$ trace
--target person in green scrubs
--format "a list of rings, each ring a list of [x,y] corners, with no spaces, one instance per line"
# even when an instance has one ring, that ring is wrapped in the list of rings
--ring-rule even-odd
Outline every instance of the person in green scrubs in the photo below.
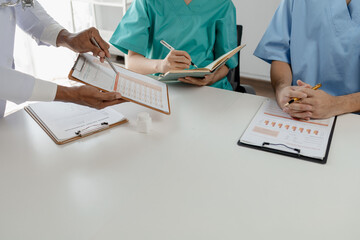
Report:
[[[109,42],[123,52],[128,55],[128,67],[129,69],[142,74],[152,74],[165,73],[170,70],[194,68],[191,64],[191,61],[200,68],[206,66],[222,55],[233,49],[237,46],[236,18],[236,10],[231,0],[135,0],[119,24],[112,37]],[[203,78],[193,78],[189,77],[178,79],[181,81],[200,86],[207,85],[223,89],[233,90],[226,77],[229,70],[236,67],[238,63],[237,56],[234,56],[222,67],[214,73]],[[177,50],[170,51],[160,43],[161,39],[165,41]]]

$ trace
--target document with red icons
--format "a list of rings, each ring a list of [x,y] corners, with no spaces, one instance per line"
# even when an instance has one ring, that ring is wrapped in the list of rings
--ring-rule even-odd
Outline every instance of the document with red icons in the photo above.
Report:
[[[336,117],[334,117],[327,119],[305,121],[292,118],[281,110],[276,101],[269,99],[265,100],[246,130],[239,140],[238,144],[258,148],[263,150],[282,154],[303,159],[321,163],[326,163],[332,137],[336,121]]]

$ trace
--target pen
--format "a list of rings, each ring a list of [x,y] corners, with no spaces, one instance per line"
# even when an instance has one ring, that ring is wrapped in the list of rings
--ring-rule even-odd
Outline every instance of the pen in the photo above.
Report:
[[[285,108],[286,107],[296,101],[297,101],[301,100],[298,98],[294,98],[292,99],[287,103],[285,104]],[[313,87],[312,88],[313,90],[317,90],[318,89],[322,86],[322,84],[318,84]]]
[[[160,43],[171,51],[175,50],[175,48],[174,48],[169,44],[163,40],[161,40]],[[191,66],[192,64],[195,68],[199,68],[194,64],[191,60]]]
[[[108,58],[106,56],[104,57],[105,59],[109,64],[116,74],[118,74],[117,70],[116,69]],[[91,39],[91,40],[93,44],[97,47],[101,49],[101,48],[93,36]]]

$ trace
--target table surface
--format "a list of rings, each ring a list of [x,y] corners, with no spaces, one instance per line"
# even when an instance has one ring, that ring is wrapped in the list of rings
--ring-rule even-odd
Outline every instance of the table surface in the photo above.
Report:
[[[56,145],[25,111],[21,110],[0,120],[0,239],[55,240],[73,239],[80,240],[110,239],[143,240],[213,240],[248,239],[301,240],[308,239],[345,240],[360,239],[360,230],[358,226],[360,218],[360,158],[358,153],[360,125],[360,116],[352,114],[340,116],[337,122],[327,164],[323,165],[275,154],[237,146],[237,142],[265,98],[206,87],[191,87],[181,84],[172,84],[169,89],[172,113],[168,116],[131,103],[122,104],[114,107],[130,119],[128,123],[63,146]],[[153,119],[153,128],[150,134],[137,133],[134,123],[137,113],[148,111]]]

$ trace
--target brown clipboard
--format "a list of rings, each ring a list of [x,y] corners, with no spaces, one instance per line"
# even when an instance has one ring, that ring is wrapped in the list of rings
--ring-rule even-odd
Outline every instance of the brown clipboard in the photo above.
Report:
[[[168,86],[166,84],[166,91],[168,104],[169,108],[169,112],[166,112],[159,109],[154,108],[150,106],[139,102],[135,100],[129,98],[123,97],[122,98],[130,102],[132,102],[138,104],[142,106],[167,115],[170,115],[171,113],[170,103],[169,96]],[[105,92],[109,92],[109,91],[92,85],[74,77],[73,74],[76,65],[79,59],[82,54],[79,54],[76,61],[75,61],[74,65],[70,71],[68,78],[71,80],[79,82],[86,85],[90,85],[100,90]],[[125,68],[122,67],[117,65],[117,67],[119,67],[125,69]],[[126,69],[127,71],[132,71],[127,69]]]
[[[27,106],[23,108],[47,134],[57,145],[62,145],[78,140],[91,135],[95,134],[114,127],[128,122],[127,118],[123,120],[115,123],[114,124],[106,125],[108,126],[100,129],[97,129],[93,131],[88,132],[88,133],[77,136],[61,141],[59,141],[51,131],[39,117],[32,111],[30,107]]]

